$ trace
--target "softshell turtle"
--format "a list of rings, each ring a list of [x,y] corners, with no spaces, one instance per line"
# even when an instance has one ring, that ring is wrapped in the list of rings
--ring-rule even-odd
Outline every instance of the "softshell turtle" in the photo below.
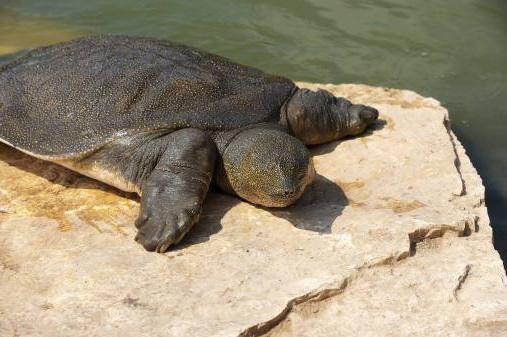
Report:
[[[141,210],[135,224],[138,229],[137,239],[147,250],[161,252],[179,241],[198,220],[204,199],[212,182],[222,190],[253,203],[270,207],[284,207],[296,201],[313,178],[314,170],[309,152],[304,145],[325,143],[348,136],[361,134],[378,116],[378,111],[371,107],[352,103],[323,90],[313,91],[298,88],[290,79],[267,74],[255,68],[237,64],[225,58],[183,45],[161,40],[119,36],[83,37],[72,41],[32,50],[25,55],[0,67],[0,140],[32,156],[53,162],[128,192],[137,192],[141,197]]]

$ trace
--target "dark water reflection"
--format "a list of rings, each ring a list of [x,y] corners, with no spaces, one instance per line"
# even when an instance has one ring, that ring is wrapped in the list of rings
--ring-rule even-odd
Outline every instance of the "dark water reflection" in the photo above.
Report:
[[[254,66],[298,80],[325,82],[352,82],[411,89],[440,100],[450,110],[454,130],[467,149],[485,181],[487,189],[487,202],[495,232],[496,248],[507,258],[507,132],[507,0],[450,0],[446,1],[392,0],[256,0],[177,1],[157,0],[110,0],[0,0],[0,54],[63,40],[86,34],[104,32],[143,35],[172,39],[206,49]]]

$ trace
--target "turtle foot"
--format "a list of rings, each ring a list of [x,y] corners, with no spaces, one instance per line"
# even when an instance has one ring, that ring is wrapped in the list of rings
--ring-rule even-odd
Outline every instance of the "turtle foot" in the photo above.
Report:
[[[194,224],[198,222],[202,203],[206,190],[201,193],[195,193],[195,189],[188,185],[189,180],[183,178],[181,174],[174,175],[164,171],[155,171],[145,185],[144,184],[140,213],[135,223],[138,229],[138,233],[135,239],[138,242],[148,251],[155,251],[161,253],[165,252],[170,246],[178,243],[191,228]]]
[[[147,218],[140,217],[136,222],[136,227],[139,229],[135,239],[138,242],[148,251],[155,251],[159,253],[163,253],[172,245],[179,243],[184,236],[198,220],[198,210],[192,209],[185,209],[178,213],[176,212],[169,212],[162,217],[160,216],[155,216]]]

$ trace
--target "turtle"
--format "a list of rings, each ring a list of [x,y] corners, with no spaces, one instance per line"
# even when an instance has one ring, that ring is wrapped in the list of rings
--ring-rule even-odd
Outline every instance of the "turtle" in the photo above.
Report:
[[[378,117],[378,110],[370,106],[355,104],[342,97],[336,97],[328,91],[299,88],[293,81],[184,44],[152,38],[112,35],[85,36],[49,46],[36,48],[17,58],[0,66],[0,141],[31,156],[55,163],[124,191],[137,193],[140,197],[140,211],[135,223],[137,234],[134,238],[147,250],[162,253],[179,242],[199,219],[205,198],[211,185],[251,203],[265,207],[284,207],[292,204],[299,198],[316,175],[308,147],[362,134]]]

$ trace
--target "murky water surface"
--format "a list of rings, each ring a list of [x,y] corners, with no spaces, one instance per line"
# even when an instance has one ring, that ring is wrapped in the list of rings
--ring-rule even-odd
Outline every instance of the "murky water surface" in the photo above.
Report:
[[[0,0],[0,54],[12,53],[23,49],[56,42],[87,34],[106,32],[150,36],[175,40],[211,51],[250,65],[297,80],[324,82],[357,82],[375,85],[411,89],[440,100],[450,111],[454,130],[464,144],[485,181],[487,189],[487,202],[494,227],[497,247],[507,258],[507,4],[505,0],[341,0],[255,0],[176,1],[160,0],[86,0]]]

